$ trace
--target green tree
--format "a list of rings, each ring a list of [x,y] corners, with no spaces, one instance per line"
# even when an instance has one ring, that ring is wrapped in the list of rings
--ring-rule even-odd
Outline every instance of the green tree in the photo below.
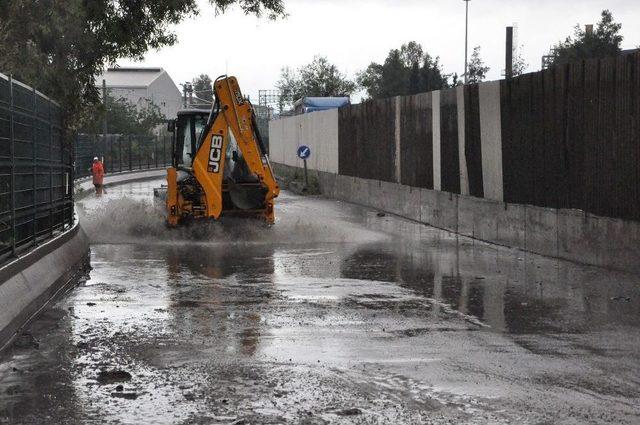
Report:
[[[409,73],[408,82],[407,94],[416,94],[420,92],[422,87],[422,81],[421,77],[420,66],[418,62],[414,62],[412,65]]]
[[[414,41],[410,41],[410,42],[402,45],[400,49],[400,57],[403,63],[406,67],[410,67],[417,63],[420,64],[423,60],[424,56],[424,52],[422,46],[418,43]]]
[[[479,83],[483,81],[486,77],[486,75],[490,69],[490,67],[486,66],[480,55],[481,46],[476,46],[473,50],[468,66],[468,83]]]
[[[297,100],[302,92],[301,82],[295,70],[293,70],[289,67],[284,67],[281,71],[281,75],[280,80],[275,84],[280,93],[278,108],[280,112],[283,112],[287,106],[291,106],[294,101]]]
[[[428,54],[425,54],[421,70],[422,78],[421,92],[427,92],[441,89],[449,87],[448,79],[451,76],[443,73],[442,68],[439,62],[439,57],[433,58]]]
[[[209,102],[213,102],[213,83],[211,78],[206,74],[200,74],[198,77],[194,78],[192,82],[194,94],[196,98]]]
[[[623,37],[620,33],[622,25],[614,21],[612,13],[608,10],[601,11],[601,19],[597,24],[595,30],[589,33],[578,25],[575,26],[573,37],[569,36],[563,41],[556,44],[552,49],[551,56],[554,56],[552,64],[561,64],[588,58],[614,56],[618,54],[621,50],[621,45]]]
[[[107,95],[106,108],[107,130],[109,134],[123,134],[150,135],[157,126],[163,122],[165,118],[162,114],[158,106],[152,103],[142,106],[138,108],[125,99],[121,98],[117,98]],[[102,127],[105,105],[100,104],[91,114],[86,114],[85,118],[81,121],[78,130],[79,132],[91,134],[96,133],[102,133],[103,129]]]
[[[388,97],[407,94],[408,78],[408,68],[402,58],[401,51],[394,48],[389,54],[382,68],[380,85],[381,87],[381,91],[378,97]]]
[[[282,68],[280,80],[275,85],[281,93],[281,103],[290,103],[307,96],[327,97],[342,96],[350,96],[356,89],[356,84],[339,71],[336,65],[330,63],[326,57],[322,56],[315,56],[312,62],[299,68],[295,71],[288,67]]]
[[[463,83],[459,78],[458,74],[456,73],[455,72],[452,76],[451,88],[452,87],[456,87],[462,85],[463,85]]]
[[[172,30],[181,20],[199,13],[198,0],[91,0],[13,0],[0,2],[0,70],[13,76],[43,92],[61,103],[67,116],[78,114],[85,106],[99,103],[99,93],[95,86],[95,76],[101,73],[105,66],[121,58],[141,59],[148,50],[174,44],[177,38]],[[285,15],[283,0],[208,0],[220,14],[235,4],[248,14],[267,15],[271,18]]]
[[[448,87],[448,75],[444,74],[438,58],[434,58],[424,51],[421,45],[414,41],[402,45],[399,49],[390,50],[383,64],[373,62],[363,71],[359,73],[357,81],[367,92],[370,98],[381,98],[402,95],[408,95],[440,89]]]

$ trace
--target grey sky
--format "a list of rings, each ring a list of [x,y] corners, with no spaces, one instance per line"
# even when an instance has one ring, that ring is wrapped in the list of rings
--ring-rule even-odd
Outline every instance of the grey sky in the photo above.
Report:
[[[201,0],[201,16],[185,21],[175,28],[179,41],[177,45],[148,53],[142,65],[165,67],[177,83],[190,80],[199,73],[207,73],[213,78],[226,72],[237,76],[246,94],[256,97],[258,89],[272,89],[284,65],[295,67],[307,63],[317,54],[325,55],[351,78],[372,61],[382,62],[390,49],[399,47],[404,41],[417,40],[431,55],[440,56],[445,73],[464,72],[464,1],[458,0],[285,0],[289,18],[275,22],[245,16],[235,9],[222,16],[216,16],[205,0]],[[624,48],[640,46],[640,5],[638,0],[591,0],[569,1],[541,0],[470,0],[470,48],[480,44],[485,62],[491,67],[488,79],[499,79],[504,65],[504,27],[514,23],[518,24],[518,43],[524,45],[523,53],[531,71],[539,70],[541,57],[552,44],[572,33],[575,24],[596,23],[603,8],[611,9],[617,21],[623,24]],[[118,63],[126,66],[134,62],[123,60]]]

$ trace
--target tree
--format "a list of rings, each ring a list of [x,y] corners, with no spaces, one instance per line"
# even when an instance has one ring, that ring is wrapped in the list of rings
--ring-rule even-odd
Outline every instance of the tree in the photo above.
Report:
[[[394,49],[389,54],[382,68],[380,87],[381,85],[381,91],[378,97],[389,97],[397,95],[403,95],[407,94],[407,79],[408,70],[406,64],[402,59],[400,50]]]
[[[458,74],[456,73],[454,73],[452,77],[452,80],[451,87],[455,87],[463,85],[463,83],[459,78]]]
[[[421,45],[414,41],[402,45],[399,49],[391,49],[383,65],[373,62],[363,71],[358,74],[358,83],[367,90],[368,95],[372,98],[379,98],[403,95],[408,95],[440,89],[448,87],[448,75],[444,74],[439,63],[439,58],[432,58],[429,54],[425,53]]]
[[[197,99],[203,100],[207,102],[213,102],[213,83],[210,77],[206,74],[200,74],[199,76],[193,79],[192,83],[193,87],[194,95]]]
[[[324,97],[345,96],[349,96],[356,90],[356,84],[348,79],[339,70],[335,65],[330,63],[326,57],[322,56],[315,56],[312,62],[299,68],[295,71],[288,67],[283,68],[281,72],[281,77],[276,86],[281,93],[281,98],[283,103],[290,103],[304,97],[311,96]]]
[[[418,62],[414,62],[412,65],[409,73],[407,94],[416,94],[420,92],[422,87],[422,81],[420,69],[420,66]]]
[[[401,46],[400,51],[400,57],[406,67],[410,67],[414,64],[418,63],[419,65],[423,60],[424,56],[424,52],[422,46],[418,43],[414,41],[409,42]]]
[[[621,45],[623,37],[620,33],[622,25],[614,21],[612,13],[608,10],[601,11],[601,18],[594,31],[588,32],[577,25],[574,29],[574,33],[573,37],[569,36],[563,41],[558,43],[552,48],[553,64],[561,64],[584,59],[597,57],[598,58],[617,55],[621,50]]]
[[[285,107],[292,104],[295,100],[299,99],[299,95],[302,93],[301,82],[296,72],[289,67],[284,67],[281,71],[281,78],[276,84],[276,86],[280,92],[280,95],[278,107],[280,112],[284,111]]]
[[[468,83],[479,83],[483,81],[486,77],[487,72],[491,69],[487,65],[486,67],[480,55],[481,46],[476,46],[473,50],[468,66]]]
[[[424,54],[424,60],[421,71],[422,75],[422,79],[421,92],[427,92],[449,87],[448,80],[450,75],[444,74],[443,73],[441,66],[439,62],[439,57],[433,58],[428,54]]]
[[[13,0],[0,2],[0,70],[34,87],[60,102],[67,117],[78,113],[87,106],[99,103],[99,95],[95,85],[95,76],[101,73],[105,66],[123,57],[141,59],[148,50],[174,44],[177,36],[171,31],[180,21],[199,12],[197,0],[118,0],[98,1],[76,0]],[[285,15],[283,0],[209,0],[219,14],[233,5],[238,5],[246,14],[267,15],[271,18]]]
[[[150,135],[157,126],[163,122],[165,118],[162,114],[158,106],[152,103],[137,108],[127,100],[123,98],[117,98],[107,95],[106,108],[107,129],[110,134],[125,134]],[[102,133],[102,120],[106,106],[101,104],[83,119],[78,130],[83,133]]]
[[[524,58],[521,52],[524,46],[520,46],[520,48],[514,50],[513,61],[512,68],[513,76],[518,76],[523,74],[529,66],[529,65]]]

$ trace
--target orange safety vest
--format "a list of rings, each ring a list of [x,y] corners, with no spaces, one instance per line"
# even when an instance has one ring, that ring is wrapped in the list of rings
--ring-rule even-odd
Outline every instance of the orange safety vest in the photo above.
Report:
[[[95,161],[92,166],[93,184],[98,184],[102,185],[103,184],[104,174],[104,169],[103,164],[99,161]]]

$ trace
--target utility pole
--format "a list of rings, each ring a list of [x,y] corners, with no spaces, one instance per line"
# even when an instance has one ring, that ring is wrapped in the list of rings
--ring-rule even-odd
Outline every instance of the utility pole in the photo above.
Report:
[[[510,80],[513,76],[513,27],[509,25],[506,29],[506,45],[505,68],[505,78]]]
[[[468,84],[468,25],[469,5],[469,1],[471,0],[462,0],[465,1],[466,6],[465,21],[465,58],[464,79],[464,85]]]
[[[106,143],[107,131],[107,94],[106,81],[107,80],[103,79],[102,84],[103,109],[104,108],[102,127],[103,133],[103,143]]]
[[[192,83],[189,82],[185,82],[185,83],[181,85],[183,89],[183,107],[186,108],[191,105],[193,104],[193,88]]]

